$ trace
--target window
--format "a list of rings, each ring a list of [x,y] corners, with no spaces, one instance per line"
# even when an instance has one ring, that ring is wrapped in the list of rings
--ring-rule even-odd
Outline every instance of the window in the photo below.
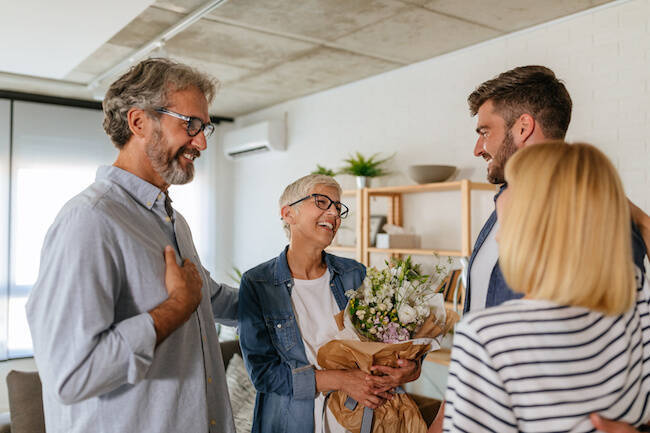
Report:
[[[67,107],[14,100],[9,121],[11,126],[9,153],[10,157],[9,187],[8,241],[4,250],[8,252],[8,289],[5,295],[7,318],[0,326],[6,325],[5,337],[6,345],[4,359],[32,355],[32,345],[25,314],[25,304],[31,288],[38,276],[40,252],[45,235],[58,212],[65,203],[93,181],[97,166],[112,163],[117,153],[101,126],[103,115],[100,110]]]

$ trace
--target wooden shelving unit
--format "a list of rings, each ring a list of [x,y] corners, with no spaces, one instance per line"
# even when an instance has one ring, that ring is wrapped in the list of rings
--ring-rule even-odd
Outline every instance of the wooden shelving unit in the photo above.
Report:
[[[328,251],[333,252],[354,252],[357,261],[361,262],[363,251],[363,244],[359,241],[362,237],[361,231],[363,218],[360,206],[361,202],[362,192],[364,190],[343,190],[342,197],[355,197],[357,208],[355,213],[354,211],[355,219],[356,245],[352,246],[333,245],[327,248]]]
[[[403,186],[372,188],[363,189],[361,195],[362,235],[361,242],[363,246],[361,253],[361,262],[367,266],[370,261],[370,253],[381,253],[395,255],[432,255],[436,253],[443,256],[464,257],[469,257],[471,253],[471,191],[496,191],[493,184],[472,182],[465,179],[457,181]],[[384,249],[374,248],[369,245],[370,233],[370,197],[386,197],[389,201],[387,223],[399,226],[403,225],[403,194],[445,191],[456,191],[460,191],[461,197],[461,248],[457,250],[417,249]]]
[[[425,360],[431,362],[446,366],[449,366],[451,357],[451,349],[442,348],[441,349],[431,352],[425,357]]]
[[[365,265],[369,265],[371,253],[380,253],[392,255],[430,255],[437,254],[442,256],[463,257],[469,257],[471,253],[471,191],[497,191],[493,184],[473,182],[465,180],[415,185],[393,186],[343,191],[343,197],[355,197],[357,206],[355,217],[356,244],[352,246],[332,245],[327,250],[334,252],[354,252],[356,259]],[[403,225],[403,194],[434,192],[440,191],[460,191],[461,197],[461,248],[457,250],[423,249],[381,249],[370,246],[370,197],[386,197],[389,201],[387,223],[399,226]]]

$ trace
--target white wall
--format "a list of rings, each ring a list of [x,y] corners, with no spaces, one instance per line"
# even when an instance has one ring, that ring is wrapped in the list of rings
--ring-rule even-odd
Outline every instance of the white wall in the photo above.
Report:
[[[396,154],[390,168],[397,174],[381,180],[383,185],[412,183],[406,175],[407,165],[418,163],[440,163],[456,165],[462,169],[459,176],[478,181],[485,180],[485,163],[472,155],[475,138],[475,120],[468,115],[466,97],[478,84],[512,67],[529,64],[541,64],[552,68],[565,82],[574,102],[573,118],[567,137],[570,141],[587,141],[600,147],[616,163],[630,198],[650,213],[650,151],[649,146],[650,120],[649,75],[650,37],[649,32],[650,0],[618,2],[387,73],[275,106],[237,119],[238,126],[288,115],[288,150],[283,153],[262,154],[232,162],[222,183],[230,184],[233,199],[223,209],[231,209],[232,227],[220,249],[237,266],[246,269],[276,255],[285,243],[276,208],[277,199],[286,184],[313,169],[317,163],[332,167],[340,166],[343,158],[351,152]],[[443,215],[453,208],[453,196],[428,195],[407,206],[418,211],[406,214],[406,225],[426,231],[426,240],[442,247],[456,242],[457,234]],[[339,175],[343,188],[353,188],[353,178]],[[490,199],[481,201],[482,213],[490,212]]]

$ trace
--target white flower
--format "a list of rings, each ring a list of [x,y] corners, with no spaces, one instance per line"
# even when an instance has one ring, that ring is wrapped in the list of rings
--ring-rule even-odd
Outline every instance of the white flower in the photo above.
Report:
[[[375,314],[376,312],[375,308],[371,307],[369,311],[371,314]]]
[[[398,317],[403,324],[413,323],[416,319],[416,310],[407,304],[403,304],[398,311]]]
[[[365,310],[358,310],[356,311],[356,315],[360,320],[364,320],[365,314]]]
[[[429,307],[422,305],[417,305],[415,308],[417,315],[418,319],[424,319],[429,316],[430,311]]]
[[[387,308],[385,302],[384,304],[383,302],[378,305],[378,309],[381,311],[386,311]]]
[[[364,298],[367,302],[371,302],[371,300],[373,297],[372,288],[370,284],[364,284],[363,296]]]
[[[405,299],[408,293],[410,285],[405,281],[404,281],[401,286],[400,285],[397,289],[396,299],[398,303]]]

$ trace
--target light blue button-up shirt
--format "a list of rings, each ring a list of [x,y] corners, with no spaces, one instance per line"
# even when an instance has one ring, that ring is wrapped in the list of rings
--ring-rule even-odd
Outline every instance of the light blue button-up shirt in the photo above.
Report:
[[[42,380],[45,418],[48,433],[204,432],[235,433],[220,348],[213,320],[232,325],[237,316],[237,290],[213,281],[200,263],[187,222],[177,211],[170,220],[165,211],[163,191],[129,172],[113,167],[100,167],[94,183],[67,203],[59,213],[47,234],[42,251],[39,277],[32,290],[26,309],[34,346],[35,360]],[[175,247],[179,264],[188,257],[199,269],[203,282],[203,298],[195,314],[157,347],[153,320],[147,312],[166,300],[164,248],[167,244]]]

